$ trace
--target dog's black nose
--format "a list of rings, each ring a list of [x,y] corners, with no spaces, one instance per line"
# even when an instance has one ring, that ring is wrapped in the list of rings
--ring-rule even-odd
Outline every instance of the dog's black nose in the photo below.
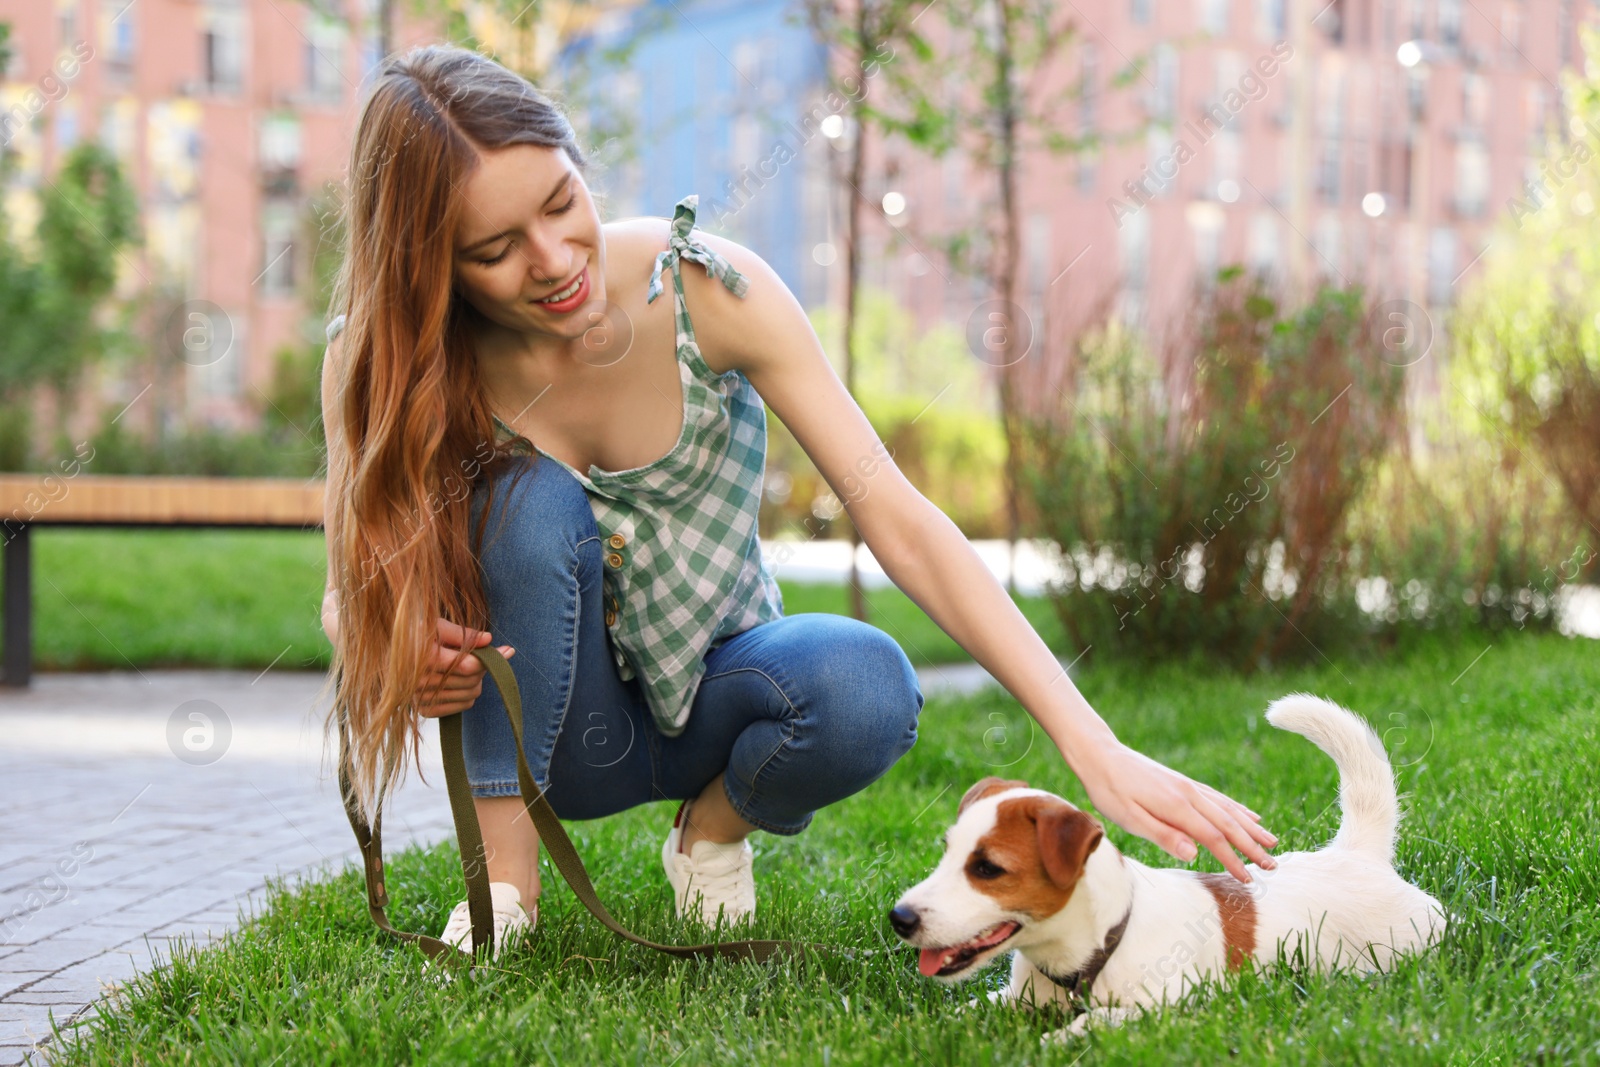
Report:
[[[889,920],[892,927],[897,934],[903,938],[909,938],[915,934],[920,925],[920,917],[914,909],[903,905],[898,905],[889,911]]]

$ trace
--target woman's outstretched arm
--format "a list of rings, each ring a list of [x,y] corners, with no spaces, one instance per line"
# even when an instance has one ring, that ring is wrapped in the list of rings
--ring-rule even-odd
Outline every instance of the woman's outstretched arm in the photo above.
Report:
[[[1099,811],[1128,831],[1145,837],[1186,863],[1197,855],[1195,841],[1206,847],[1242,882],[1250,879],[1234,848],[1264,868],[1276,865],[1265,849],[1277,843],[1254,812],[1213,788],[1182,775],[1124,745],[1090,705],[956,525],[905,478],[832,367],[800,304],[775,272],[757,254],[727,239],[703,234],[704,242],[751,279],[747,295],[737,298],[699,272],[685,272],[685,293],[705,357],[714,366],[740,370],[814,461],[891,580],[1020,702],[1055,744]]]

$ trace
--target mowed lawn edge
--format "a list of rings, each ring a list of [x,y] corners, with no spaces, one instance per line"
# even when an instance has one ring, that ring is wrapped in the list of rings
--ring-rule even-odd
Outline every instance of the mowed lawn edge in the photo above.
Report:
[[[1405,654],[1365,663],[1348,660],[1245,678],[1178,668],[1103,664],[1074,673],[1080,687],[1128,743],[1251,804],[1283,841],[1278,851],[1322,846],[1337,828],[1336,768],[1305,739],[1273,730],[1260,716],[1270,698],[1299,689],[1325,695],[1365,715],[1385,737],[1403,797],[1398,869],[1439,898],[1457,919],[1439,948],[1378,977],[1319,976],[1292,965],[1198,992],[1190,1006],[1095,1035],[1086,1047],[1040,1048],[1038,1037],[1062,1019],[967,1001],[1004,981],[1003,963],[962,987],[945,988],[917,975],[911,953],[892,944],[883,915],[900,891],[927,873],[962,790],[986,773],[1022,778],[1084,804],[1082,791],[1020,707],[1003,692],[928,700],[917,746],[877,784],[825,811],[796,838],[756,834],[759,912],[750,936],[813,939],[855,951],[758,965],[671,959],[618,941],[588,915],[546,861],[539,928],[523,948],[472,979],[437,987],[419,950],[390,941],[369,920],[356,867],[324,881],[280,886],[259,918],[203,952],[181,945],[169,966],[138,976],[98,1022],[55,1054],[58,1063],[730,1063],[821,1064],[1122,1063],[1576,1063],[1600,1060],[1596,944],[1600,928],[1596,745],[1600,660],[1591,641],[1510,633],[1494,639],[1423,641]],[[660,803],[569,828],[612,912],[645,937],[683,941],[695,936],[675,923],[657,852],[673,809]],[[390,856],[391,921],[403,929],[437,933],[463,890],[452,841]],[[1145,863],[1175,866],[1152,845],[1110,826],[1111,841]],[[1221,869],[1208,855],[1196,867]]]
[[[206,668],[235,669],[326,670],[332,649],[321,627],[320,612],[326,577],[326,545],[321,531],[121,530],[42,528],[33,537],[33,663],[37,671]],[[970,657],[899,590],[891,586],[867,591],[873,623],[895,638],[917,666],[968,661]],[[796,583],[781,581],[786,613],[849,612],[848,591],[840,584]],[[1016,596],[1020,609],[1054,652],[1065,653],[1069,644],[1048,599],[1038,596]]]

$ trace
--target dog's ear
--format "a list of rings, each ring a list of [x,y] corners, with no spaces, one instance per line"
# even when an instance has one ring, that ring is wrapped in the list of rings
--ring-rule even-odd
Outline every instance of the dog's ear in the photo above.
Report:
[[[1063,889],[1071,889],[1081,876],[1085,863],[1104,835],[1102,824],[1085,812],[1066,803],[1053,803],[1041,809],[1036,818],[1040,853],[1044,868],[1054,884]]]
[[[978,781],[964,794],[958,806],[957,817],[971,804],[993,793],[1008,789],[1021,788],[1028,788],[1028,783],[1018,780],[1005,780],[995,776],[988,776]]]

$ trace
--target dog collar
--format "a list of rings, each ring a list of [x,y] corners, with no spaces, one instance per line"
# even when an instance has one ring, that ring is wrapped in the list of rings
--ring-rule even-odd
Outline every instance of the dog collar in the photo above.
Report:
[[[1109,930],[1102,944],[1076,972],[1064,977],[1054,975],[1035,964],[1035,968],[1070,997],[1078,1000],[1087,1006],[1092,985],[1120,943],[1131,916],[1132,906],[1130,901],[1129,908],[1120,921]]]

